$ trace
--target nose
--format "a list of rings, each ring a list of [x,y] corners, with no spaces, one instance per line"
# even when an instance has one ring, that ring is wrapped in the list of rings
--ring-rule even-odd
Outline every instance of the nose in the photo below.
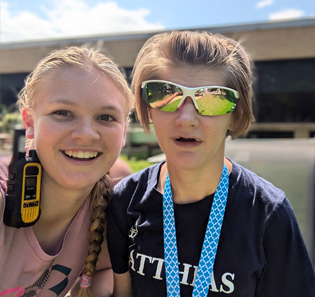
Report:
[[[199,124],[199,114],[195,107],[194,103],[191,97],[186,97],[182,104],[178,107],[178,116],[176,120],[176,124],[183,127],[197,127]]]
[[[100,136],[97,130],[96,124],[94,120],[88,117],[87,118],[83,118],[77,121],[76,122],[74,128],[72,132],[72,138],[86,143],[90,143],[100,138]]]

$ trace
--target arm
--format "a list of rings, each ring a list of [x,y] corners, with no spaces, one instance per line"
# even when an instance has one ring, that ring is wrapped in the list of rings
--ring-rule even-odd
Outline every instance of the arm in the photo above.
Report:
[[[266,264],[258,281],[256,296],[259,297],[271,296],[314,297],[315,287],[315,274],[294,214],[289,202],[286,199],[279,208],[271,217],[263,238],[263,246],[266,260]]]
[[[132,291],[130,275],[128,269],[128,244],[125,238],[128,236],[122,236],[122,235],[115,219],[111,215],[110,213],[108,223],[108,234],[109,246],[111,253],[112,259],[118,268],[116,268],[118,273],[114,273],[114,284],[113,297],[129,297],[133,296]],[[120,236],[120,240],[118,242],[117,240]]]
[[[133,296],[132,291],[130,275],[128,269],[128,244],[126,238],[128,236],[123,236],[118,226],[117,222],[110,212],[108,223],[108,234],[109,246],[111,253],[112,259],[118,268],[116,268],[118,273],[114,273],[114,286],[113,297],[129,297]],[[117,240],[120,236],[120,240],[118,242]]]
[[[136,192],[137,183],[127,177],[117,185],[114,189],[111,200],[108,207],[108,213],[107,236],[108,248],[114,274],[114,297],[129,297],[133,296],[130,273],[129,272],[129,249],[130,241],[128,235],[131,227],[136,219],[135,217],[131,217],[128,213],[128,208],[132,201],[132,196],[142,197],[144,193],[139,193],[135,194]]]
[[[129,260],[129,239],[128,235],[130,227],[127,212],[127,205],[130,200],[128,199],[122,199],[124,195],[117,195],[119,196],[112,195],[112,199],[109,205],[108,213],[107,236],[108,248],[112,265],[114,273],[114,296],[132,296],[131,283],[128,264]],[[124,196],[128,197],[129,195]]]
[[[130,277],[129,272],[125,272],[127,273],[119,274],[114,273],[114,290],[113,297],[131,297],[132,295],[132,291]]]

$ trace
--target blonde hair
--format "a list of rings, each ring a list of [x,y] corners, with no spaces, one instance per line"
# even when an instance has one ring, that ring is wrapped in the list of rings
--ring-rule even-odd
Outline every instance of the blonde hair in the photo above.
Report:
[[[92,49],[75,47],[68,47],[70,48],[55,51],[45,58],[41,60],[35,69],[27,78],[25,82],[25,86],[20,93],[18,103],[21,111],[24,107],[30,111],[35,109],[38,103],[34,99],[37,86],[40,84],[41,80],[54,71],[70,67],[80,67],[86,69],[94,68],[112,78],[115,83],[120,87],[126,98],[126,118],[132,105],[133,97],[132,93],[124,77],[115,64],[108,58],[102,54]],[[101,246],[105,238],[106,216],[106,211],[110,189],[110,182],[108,174],[95,183],[95,185],[91,192],[91,210],[92,210],[89,242],[88,255],[85,261],[83,273],[92,278],[96,270],[96,264],[101,250]],[[77,297],[87,297],[92,295],[88,288],[81,288]]]
[[[135,102],[138,118],[143,125],[146,131],[149,131],[149,106],[142,100],[141,84],[143,81],[161,78],[166,67],[174,68],[197,67],[207,70],[219,71],[225,81],[225,86],[236,90],[240,93],[240,98],[236,107],[232,114],[232,120],[233,130],[229,132],[233,139],[243,134],[254,119],[252,109],[252,74],[250,62],[248,55],[240,44],[234,40],[218,34],[213,34],[206,32],[176,31],[159,34],[152,37],[146,42],[139,53],[134,66],[133,73],[132,89],[135,95]]]
[[[31,110],[35,107],[35,103],[33,99],[36,87],[40,81],[52,72],[57,70],[75,66],[87,69],[93,68],[110,77],[121,89],[125,95],[129,112],[133,102],[133,95],[123,75],[115,63],[103,54],[93,49],[74,47],[70,47],[68,48],[54,51],[49,55],[40,61],[32,73],[29,74],[25,81],[25,85],[19,94],[18,104],[21,111],[25,107]]]

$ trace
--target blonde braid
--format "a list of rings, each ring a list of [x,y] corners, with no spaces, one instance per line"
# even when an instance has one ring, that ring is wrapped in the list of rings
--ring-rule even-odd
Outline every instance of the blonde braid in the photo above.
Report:
[[[106,222],[106,208],[108,203],[108,199],[110,194],[110,181],[108,173],[100,180],[96,184],[93,189],[91,193],[91,206],[92,210],[89,242],[88,255],[85,261],[85,265],[83,273],[91,279],[95,273],[96,269],[96,264],[98,260],[98,257],[101,251],[101,246],[105,238]],[[87,286],[86,288],[80,288],[79,292],[77,297],[94,297]]]

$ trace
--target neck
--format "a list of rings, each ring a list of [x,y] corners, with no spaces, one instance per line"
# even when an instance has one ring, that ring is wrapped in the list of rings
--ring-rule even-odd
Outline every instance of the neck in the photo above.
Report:
[[[41,216],[40,221],[50,223],[70,218],[72,219],[84,202],[90,193],[92,188],[75,189],[63,188],[59,185],[50,180],[48,182],[43,175],[43,178],[41,192]]]
[[[218,186],[220,181],[223,168],[223,158],[222,161],[217,162],[211,165],[213,166],[207,168],[203,170],[199,168],[198,170],[185,170],[179,169],[171,164],[170,162],[166,162],[161,171],[158,186],[158,190],[163,194],[166,175],[168,172],[171,183],[173,199],[174,203],[183,204],[192,203],[201,200],[207,196],[213,194],[216,190]],[[224,163],[225,163],[229,172],[231,171],[232,165],[230,161],[224,158]]]
[[[61,188],[60,185],[56,185],[52,183],[48,183],[43,179],[41,191],[41,215],[37,223],[33,227],[33,231],[40,245],[45,252],[49,254],[55,247],[65,233],[74,217],[87,198],[91,190],[92,189],[74,190]]]

